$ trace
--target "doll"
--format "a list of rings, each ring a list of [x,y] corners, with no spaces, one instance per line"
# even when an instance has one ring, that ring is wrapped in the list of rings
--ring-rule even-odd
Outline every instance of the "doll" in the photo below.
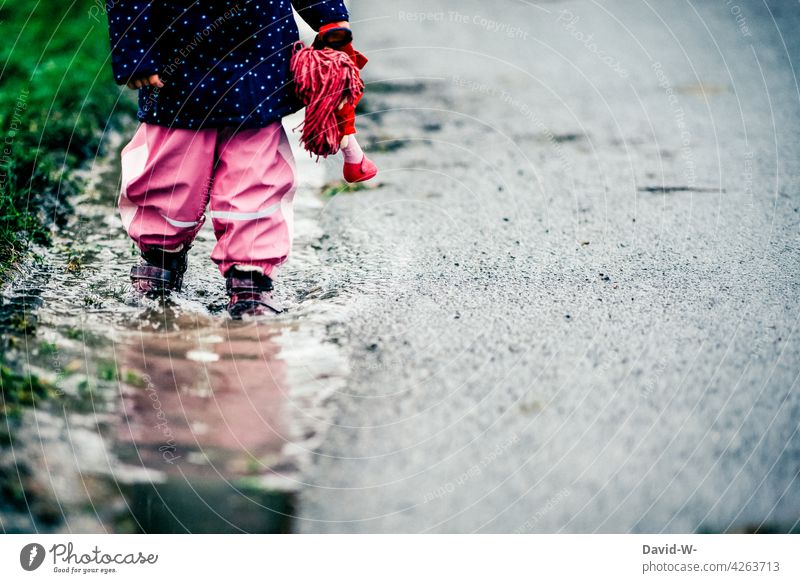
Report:
[[[306,115],[302,127],[301,142],[309,152],[318,156],[326,157],[341,150],[344,158],[343,177],[349,183],[361,182],[373,178],[377,173],[377,166],[367,158],[355,137],[355,108],[362,96],[364,86],[359,72],[367,62],[367,58],[352,47],[352,32],[342,23],[331,23],[321,27],[312,47],[304,47],[298,42],[291,63],[297,94],[306,107]]]

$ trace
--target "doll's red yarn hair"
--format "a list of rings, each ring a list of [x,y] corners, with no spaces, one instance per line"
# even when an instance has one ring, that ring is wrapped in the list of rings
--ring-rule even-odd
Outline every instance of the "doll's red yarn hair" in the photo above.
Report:
[[[301,141],[306,150],[318,156],[326,157],[339,151],[342,136],[337,121],[336,112],[342,100],[354,105],[362,95],[364,88],[358,69],[349,56],[343,52],[328,48],[316,49],[296,43],[290,65],[294,78],[296,93],[306,107],[304,122],[294,129],[302,128]]]

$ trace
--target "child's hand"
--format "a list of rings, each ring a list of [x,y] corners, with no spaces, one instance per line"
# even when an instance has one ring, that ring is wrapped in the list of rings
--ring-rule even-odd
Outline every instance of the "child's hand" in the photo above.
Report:
[[[149,86],[153,86],[159,88],[163,88],[164,84],[157,73],[152,75],[146,76],[132,80],[126,85],[130,89],[139,89],[143,87]]]

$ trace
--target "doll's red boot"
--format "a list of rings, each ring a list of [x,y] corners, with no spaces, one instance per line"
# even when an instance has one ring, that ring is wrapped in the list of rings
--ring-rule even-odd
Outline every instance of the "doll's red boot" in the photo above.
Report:
[[[353,183],[366,181],[376,176],[378,172],[378,169],[376,165],[364,155],[360,163],[344,163],[343,170],[343,176],[346,182]]]

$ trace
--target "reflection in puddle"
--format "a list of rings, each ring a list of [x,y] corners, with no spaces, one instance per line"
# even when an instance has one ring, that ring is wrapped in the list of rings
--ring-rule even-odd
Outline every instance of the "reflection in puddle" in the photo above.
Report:
[[[284,492],[273,492],[237,487],[218,481],[188,482],[171,479],[161,484],[135,484],[122,487],[122,491],[131,502],[128,508],[128,515],[118,522],[118,529],[132,532],[176,534],[185,533],[263,533],[274,534],[291,532],[291,518],[294,513],[293,494]]]
[[[285,364],[277,357],[280,350],[274,339],[281,332],[276,326],[252,325],[192,329],[175,334],[135,334],[118,348],[122,397],[115,454],[124,465],[147,469],[148,480],[123,487],[131,509],[125,520],[144,532],[271,532],[287,530],[291,512],[292,464],[281,455],[289,433],[285,420]]]

